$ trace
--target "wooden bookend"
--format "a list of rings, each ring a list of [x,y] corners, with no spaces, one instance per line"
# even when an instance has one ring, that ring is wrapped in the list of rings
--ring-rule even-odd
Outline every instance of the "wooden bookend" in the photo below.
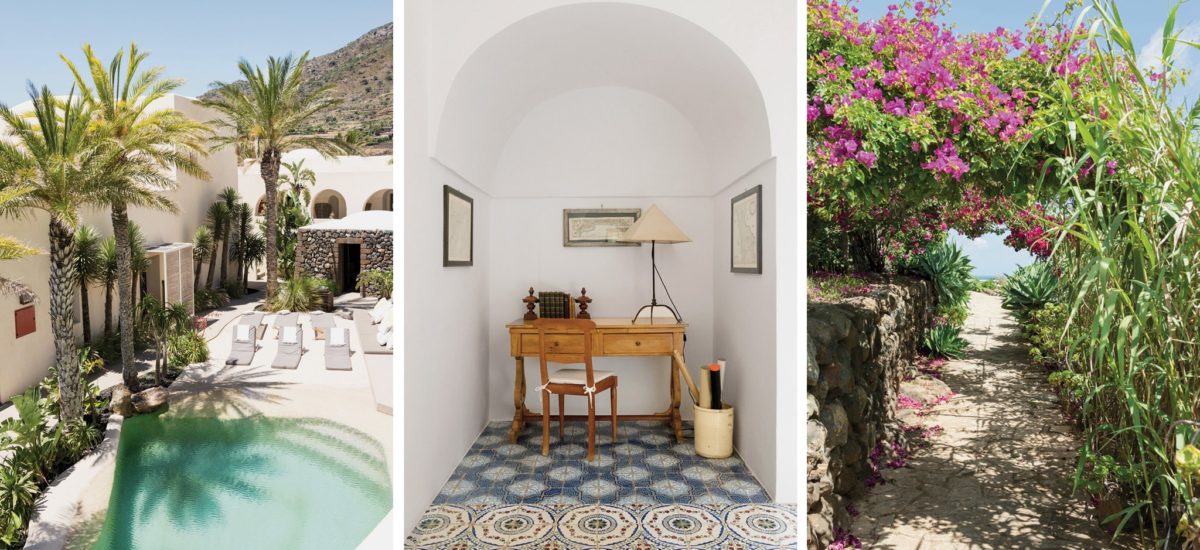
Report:
[[[536,320],[538,317],[534,310],[539,298],[534,296],[535,291],[531,286],[528,291],[528,296],[522,299],[526,306],[527,310],[523,318],[526,321]]]
[[[590,314],[587,312],[588,304],[593,300],[586,295],[586,288],[583,288],[579,297],[574,300],[579,306],[579,310],[577,316],[580,319],[591,319]]]

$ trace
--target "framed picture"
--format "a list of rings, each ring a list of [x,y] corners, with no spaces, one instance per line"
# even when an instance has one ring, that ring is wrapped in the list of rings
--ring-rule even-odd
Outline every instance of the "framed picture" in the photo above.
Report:
[[[616,246],[640,246],[642,243],[618,241],[619,237],[641,216],[641,209],[563,209],[563,247]]]
[[[473,199],[447,185],[444,186],[443,247],[443,266],[473,266]]]
[[[762,224],[762,186],[758,185],[731,199],[731,272],[762,274],[762,242],[761,238]]]

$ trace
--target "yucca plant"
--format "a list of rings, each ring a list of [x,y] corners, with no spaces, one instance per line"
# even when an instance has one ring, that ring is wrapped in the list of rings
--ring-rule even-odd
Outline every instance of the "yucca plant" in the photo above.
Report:
[[[1002,291],[1002,307],[1013,312],[1022,323],[1027,323],[1031,313],[1057,300],[1059,291],[1057,278],[1050,264],[1043,262],[1035,262],[1020,268],[1010,276]]]
[[[969,343],[961,337],[961,330],[957,327],[946,325],[940,325],[932,328],[924,340],[923,345],[930,354],[939,357],[950,359],[958,359],[964,356]]]

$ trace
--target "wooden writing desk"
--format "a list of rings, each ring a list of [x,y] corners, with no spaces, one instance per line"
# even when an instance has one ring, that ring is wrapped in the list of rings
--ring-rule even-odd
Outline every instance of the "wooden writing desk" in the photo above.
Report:
[[[670,383],[670,405],[664,412],[648,415],[617,415],[622,420],[663,420],[673,428],[678,442],[683,442],[680,410],[681,394],[679,374],[686,371],[683,352],[686,323],[640,321],[634,325],[629,318],[593,318],[597,328],[592,346],[593,356],[663,356],[671,358]],[[531,413],[525,406],[526,387],[524,357],[538,358],[540,348],[539,335],[534,327],[521,319],[506,325],[510,333],[511,352],[516,364],[516,377],[514,395],[515,412],[509,439],[514,443],[527,420],[542,420],[542,415]],[[548,348],[566,353],[583,351],[583,336],[556,335]],[[586,419],[586,415],[567,415],[570,420]]]

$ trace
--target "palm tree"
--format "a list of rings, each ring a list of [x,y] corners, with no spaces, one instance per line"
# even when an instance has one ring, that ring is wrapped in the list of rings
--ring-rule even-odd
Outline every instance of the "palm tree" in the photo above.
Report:
[[[112,333],[112,300],[113,288],[118,280],[118,268],[115,238],[109,237],[100,244],[100,260],[103,267],[99,280],[105,289],[104,312],[104,337],[109,337]]]
[[[31,82],[28,89],[33,107],[32,115],[14,113],[7,105],[0,105],[0,120],[7,124],[11,141],[0,140],[0,165],[12,170],[20,182],[31,187],[30,191],[16,200],[16,208],[45,211],[49,216],[50,270],[50,312],[61,404],[60,421],[68,422],[81,418],[81,408],[79,355],[74,342],[73,304],[77,280],[74,271],[74,231],[82,205],[103,202],[103,189],[115,179],[127,176],[108,147],[102,147],[103,136],[88,130],[93,111],[86,103],[77,99],[73,88],[65,100],[57,99],[46,86],[39,91]]]
[[[155,67],[139,72],[141,64],[148,56],[131,43],[128,56],[120,49],[106,67],[87,43],[82,47],[90,79],[90,83],[64,54],[59,56],[71,71],[86,102],[94,111],[93,125],[108,135],[117,151],[122,168],[130,173],[125,178],[115,179],[106,192],[117,250],[119,314],[123,381],[131,391],[137,391],[137,373],[134,354],[134,310],[137,297],[129,291],[135,288],[132,244],[127,241],[130,206],[146,207],[175,211],[177,207],[160,192],[174,189],[176,181],[168,176],[171,169],[202,179],[209,177],[197,158],[208,154],[204,143],[212,133],[208,125],[190,119],[174,109],[150,110],[149,105],[183,85],[181,80],[162,78],[163,67]]]
[[[223,236],[228,235],[227,227],[229,224],[229,211],[224,202],[219,201],[211,204],[207,212],[207,219],[210,230],[213,236],[213,252],[209,258],[209,267],[206,278],[206,288],[212,288],[217,267],[217,263],[220,259],[218,248],[224,248],[225,244],[222,241]]]
[[[311,120],[340,103],[340,99],[333,96],[333,86],[327,85],[307,90],[302,88],[302,77],[308,57],[307,52],[298,59],[288,56],[281,58],[269,57],[265,71],[243,59],[238,64],[246,85],[215,82],[216,98],[200,102],[225,116],[213,122],[213,126],[230,131],[213,139],[215,150],[232,145],[242,151],[256,150],[265,187],[266,226],[273,229],[266,232],[267,299],[274,298],[279,285],[277,236],[274,231],[278,216],[277,194],[280,166],[283,154],[294,149],[313,148],[325,157],[355,152],[356,147],[342,139],[299,134]]]
[[[84,344],[91,344],[91,324],[89,298],[89,286],[101,280],[104,268],[102,256],[102,240],[95,230],[89,226],[83,225],[76,230],[74,238],[75,254],[74,253],[75,273],[80,295],[80,309]]]
[[[0,215],[12,215],[18,206],[18,199],[29,192],[31,188],[7,182],[6,178],[14,175],[0,165]],[[15,239],[0,235],[0,261],[17,259],[36,254],[36,250]],[[14,294],[31,293],[30,289],[24,285],[0,276],[0,294]]]
[[[142,329],[146,330],[154,344],[155,352],[155,380],[157,385],[161,385],[163,368],[169,355],[171,338],[191,328],[191,316],[185,304],[181,303],[164,303],[151,296],[147,296],[141,303],[139,307],[139,318]]]
[[[222,245],[221,258],[221,275],[220,280],[222,284],[226,283],[228,279],[227,272],[230,254],[230,244],[233,231],[233,227],[237,220],[237,212],[240,201],[240,197],[236,189],[232,187],[225,187],[218,195],[219,200],[223,202],[225,206],[227,214],[227,220],[224,228],[224,232],[221,236]]]
[[[212,231],[206,226],[203,225],[197,228],[193,238],[194,289],[194,293],[199,291],[200,285],[200,273],[203,262],[211,258],[214,251],[214,240]]]
[[[247,237],[243,243],[240,243],[241,249],[239,258],[245,262],[242,268],[241,274],[243,287],[248,289],[248,277],[249,271],[252,265],[261,261],[265,258],[266,242],[262,235],[255,233],[248,233]]]
[[[236,208],[233,217],[237,227],[237,241],[236,248],[234,249],[237,262],[237,273],[236,271],[237,282],[243,293],[247,290],[244,278],[246,260],[244,252],[246,241],[249,237],[253,220],[253,214],[249,205],[244,203],[239,203]]]
[[[301,202],[306,209],[311,201],[311,193],[309,187],[316,185],[316,175],[312,170],[304,167],[304,158],[296,162],[281,164],[288,172],[279,174],[279,183],[288,186],[288,189],[280,190],[281,200],[284,193],[289,193],[293,200]]]

